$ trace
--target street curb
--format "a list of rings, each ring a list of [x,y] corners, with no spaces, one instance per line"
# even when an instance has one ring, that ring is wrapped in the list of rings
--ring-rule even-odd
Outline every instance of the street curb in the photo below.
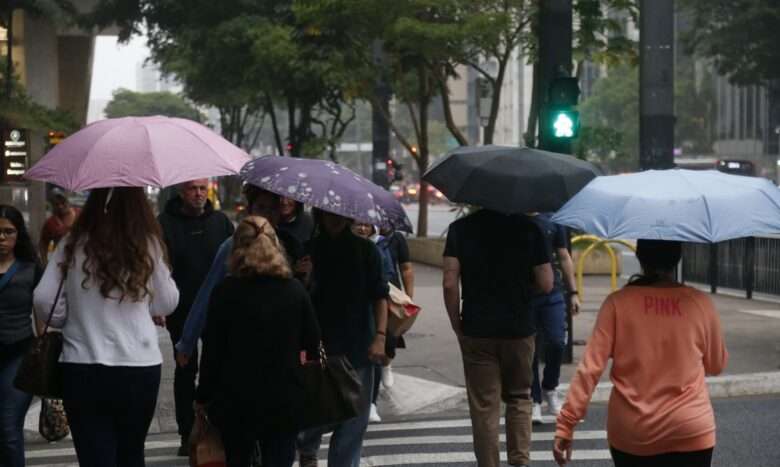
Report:
[[[780,394],[780,371],[775,372],[769,372],[711,377],[706,378],[708,389],[711,398],[724,398]],[[467,396],[465,388],[450,386],[458,391],[440,401],[416,408],[415,413],[434,413],[449,410],[460,406],[467,405]],[[591,402],[603,403],[608,401],[613,387],[612,383],[606,382],[598,384],[591,398]],[[558,395],[563,400],[568,392],[569,383],[558,386]]]

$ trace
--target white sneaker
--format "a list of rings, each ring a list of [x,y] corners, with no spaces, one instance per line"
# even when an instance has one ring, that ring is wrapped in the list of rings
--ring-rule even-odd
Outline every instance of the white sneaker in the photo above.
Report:
[[[557,416],[561,409],[561,404],[558,399],[557,390],[552,390],[550,391],[543,391],[544,395],[544,399],[547,401],[548,407],[548,412],[552,415]]]
[[[540,403],[533,403],[532,414],[532,424],[535,425],[539,425],[543,424],[542,412],[542,408]]]
[[[371,404],[369,418],[369,422],[372,423],[379,423],[381,422],[381,418],[379,414],[378,413],[376,404]]]
[[[382,385],[386,390],[392,387],[394,383],[394,378],[391,365],[389,363],[387,366],[383,366],[381,372],[381,379]]]

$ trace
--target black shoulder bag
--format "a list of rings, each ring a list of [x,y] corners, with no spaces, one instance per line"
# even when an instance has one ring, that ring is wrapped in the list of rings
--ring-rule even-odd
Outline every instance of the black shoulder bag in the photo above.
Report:
[[[44,329],[41,335],[36,337],[23,359],[15,377],[14,384],[17,389],[43,398],[62,399],[62,378],[59,360],[63,346],[63,335],[59,332],[47,332],[62,291],[66,279],[64,275],[60,282],[57,293]]]

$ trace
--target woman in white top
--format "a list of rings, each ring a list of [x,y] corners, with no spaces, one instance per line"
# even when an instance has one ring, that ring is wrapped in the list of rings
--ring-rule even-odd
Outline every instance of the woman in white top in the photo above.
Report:
[[[52,326],[62,329],[64,341],[61,359],[64,379],[63,398],[80,467],[144,467],[144,443],[154,413],[160,381],[162,357],[153,318],[160,322],[175,309],[179,296],[169,269],[159,227],[142,188],[94,189],[70,233],[57,247],[34,294],[34,303],[37,316],[46,321],[64,274],[64,286],[52,319]]]

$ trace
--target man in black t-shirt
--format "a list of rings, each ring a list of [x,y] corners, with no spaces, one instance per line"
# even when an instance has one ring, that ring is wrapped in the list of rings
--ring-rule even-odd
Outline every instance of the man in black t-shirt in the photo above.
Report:
[[[528,299],[535,293],[548,293],[553,288],[553,274],[550,262],[550,253],[540,229],[524,216],[507,216],[487,209],[455,221],[450,227],[444,253],[443,274],[444,300],[453,330],[458,337],[462,353],[477,463],[482,467],[496,467],[500,465],[499,440],[500,401],[506,402],[506,418],[508,462],[513,466],[530,465],[532,364],[535,328]]]

